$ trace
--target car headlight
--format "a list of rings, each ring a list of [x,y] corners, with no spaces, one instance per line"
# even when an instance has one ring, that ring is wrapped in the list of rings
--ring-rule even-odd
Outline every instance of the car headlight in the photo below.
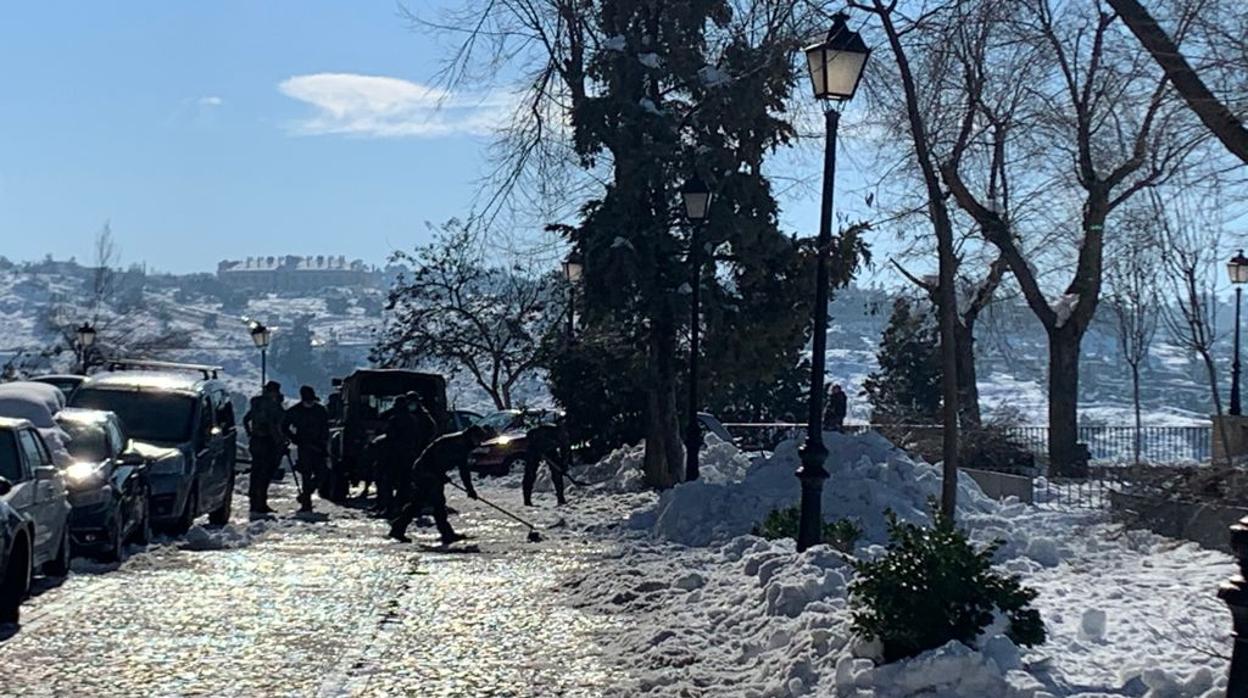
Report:
[[[68,488],[75,490],[87,489],[93,487],[97,487],[104,483],[98,464],[82,462],[74,462],[63,471],[63,477]]]

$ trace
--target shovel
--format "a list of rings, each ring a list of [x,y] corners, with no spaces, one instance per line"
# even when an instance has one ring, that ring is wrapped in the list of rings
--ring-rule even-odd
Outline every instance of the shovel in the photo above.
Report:
[[[514,520],[522,524],[528,528],[527,541],[534,543],[541,542],[542,538],[536,527],[531,523],[502,507],[478,495],[477,500],[496,510]],[[467,493],[467,489],[449,480],[448,484],[463,492]]]

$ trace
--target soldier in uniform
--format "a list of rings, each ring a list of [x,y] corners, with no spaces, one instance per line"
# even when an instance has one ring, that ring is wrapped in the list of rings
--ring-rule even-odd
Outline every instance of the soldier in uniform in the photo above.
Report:
[[[296,468],[302,481],[299,496],[300,512],[309,512],[313,510],[311,501],[312,493],[316,491],[318,482],[325,472],[329,445],[329,413],[318,399],[312,386],[305,385],[300,388],[301,400],[285,412],[284,433],[297,448],[297,459]]]
[[[473,426],[461,432],[447,434],[437,438],[418,458],[412,468],[413,485],[410,496],[399,513],[392,521],[389,537],[402,542],[411,542],[406,533],[408,526],[427,507],[431,507],[443,546],[466,538],[456,533],[450,525],[444,488],[451,470],[458,470],[465,490],[469,498],[476,499],[477,495],[473,485],[469,468],[469,457],[472,451],[486,439],[487,431],[479,426]]]
[[[285,419],[280,382],[270,381],[264,387],[262,394],[251,398],[249,410],[243,418],[244,429],[248,436],[252,463],[248,495],[250,512],[254,515],[274,513],[267,500],[270,483],[282,457],[286,452],[286,438],[283,426]]]
[[[527,448],[522,486],[523,498],[525,506],[533,506],[532,495],[541,462],[546,461],[559,506],[565,504],[564,475],[571,463],[570,445],[565,427],[561,424],[543,424],[529,430],[526,435]]]

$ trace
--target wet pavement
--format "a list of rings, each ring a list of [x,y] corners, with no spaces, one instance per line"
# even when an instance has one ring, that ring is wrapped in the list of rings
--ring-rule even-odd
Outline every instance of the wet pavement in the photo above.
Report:
[[[597,696],[616,682],[594,639],[611,620],[563,604],[554,587],[595,563],[599,549],[565,529],[542,530],[542,543],[525,542],[527,529],[459,496],[450,502],[462,513],[452,521],[459,531],[473,535],[482,552],[475,554],[434,553],[384,539],[385,525],[356,511],[317,503],[329,515],[300,519],[289,516],[250,524],[240,516],[223,530],[199,526],[183,539],[165,540],[133,554],[118,567],[75,560],[75,572],[60,584],[38,583],[37,595],[23,606],[23,626],[0,643],[0,696],[212,695],[217,696]],[[515,489],[485,486],[481,493],[509,507],[519,504]],[[541,527],[560,518],[552,509],[527,510]],[[293,511],[288,483],[274,502],[279,511]],[[435,530],[412,528],[416,542],[433,543]]]

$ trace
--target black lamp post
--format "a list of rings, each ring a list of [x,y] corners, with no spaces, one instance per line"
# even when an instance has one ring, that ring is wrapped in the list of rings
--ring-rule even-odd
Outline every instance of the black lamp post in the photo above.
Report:
[[[579,254],[573,251],[568,256],[563,263],[564,278],[568,281],[569,297],[568,303],[567,336],[569,342],[573,341],[575,335],[574,331],[575,309],[575,290],[583,275],[583,263]]]
[[[89,322],[85,322],[76,330],[78,341],[78,348],[79,370],[81,374],[85,375],[88,369],[87,362],[87,354],[89,347],[93,345],[96,339],[97,333],[93,326]]]
[[[701,445],[701,431],[698,420],[699,400],[698,394],[700,321],[700,296],[702,255],[700,230],[708,217],[712,195],[705,183],[696,176],[682,186],[681,193],[686,216],[691,224],[689,259],[690,268],[691,308],[689,372],[689,398],[686,440],[686,458],[685,481],[693,481],[699,478],[699,452]]]
[[[859,34],[847,28],[847,15],[838,12],[824,40],[804,48],[815,97],[825,102],[826,134],[822,201],[817,253],[816,282],[807,439],[801,450],[801,464],[796,474],[801,483],[801,511],[797,547],[800,552],[822,541],[822,487],[829,474],[824,467],[827,451],[822,438],[823,408],[829,285],[829,259],[832,231],[837,128],[839,124],[838,104],[853,98],[870,52]]]
[[[1237,416],[1242,415],[1240,385],[1241,379],[1240,344],[1240,319],[1243,284],[1248,283],[1248,257],[1244,256],[1244,251],[1240,250],[1236,256],[1229,260],[1227,267],[1230,280],[1235,287],[1236,296],[1235,317],[1234,350],[1232,369],[1232,379],[1229,414]]]
[[[255,346],[260,349],[261,355],[261,366],[262,372],[261,387],[262,391],[267,381],[267,348],[269,347],[271,338],[271,331],[263,324],[257,321],[251,322],[250,334]]]

